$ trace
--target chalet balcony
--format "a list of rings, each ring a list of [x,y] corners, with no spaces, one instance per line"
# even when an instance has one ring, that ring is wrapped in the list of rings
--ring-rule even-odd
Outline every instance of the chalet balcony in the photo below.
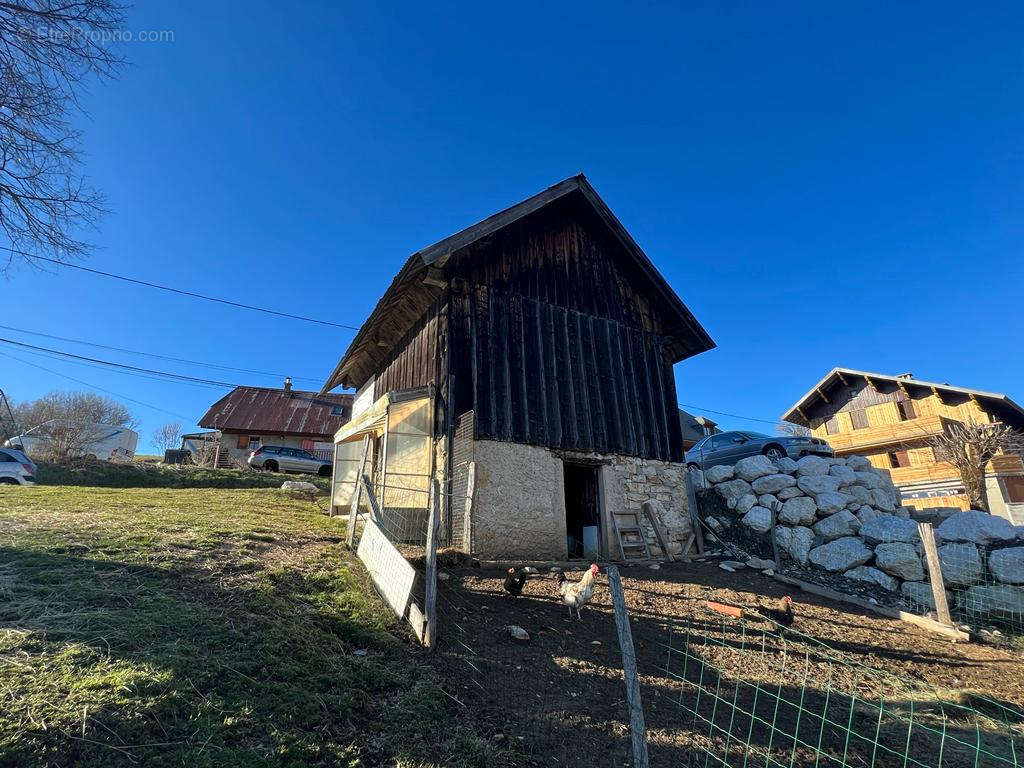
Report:
[[[945,430],[946,426],[955,422],[940,415],[926,415],[914,419],[888,424],[878,425],[839,434],[826,435],[825,438],[837,454],[842,455],[889,446],[920,442]]]

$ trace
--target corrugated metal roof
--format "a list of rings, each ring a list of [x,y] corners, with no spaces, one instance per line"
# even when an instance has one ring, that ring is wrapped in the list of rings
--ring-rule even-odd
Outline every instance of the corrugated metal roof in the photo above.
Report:
[[[349,394],[318,394],[314,392],[256,387],[238,387],[216,402],[199,421],[199,427],[229,431],[250,432],[254,434],[267,433],[308,437],[330,438],[350,419],[353,396]],[[341,414],[331,413],[340,406]]]

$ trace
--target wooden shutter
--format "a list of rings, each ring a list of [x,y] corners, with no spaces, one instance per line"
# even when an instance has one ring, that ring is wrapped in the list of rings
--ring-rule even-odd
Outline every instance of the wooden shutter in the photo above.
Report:
[[[1024,503],[1024,476],[1016,476],[1012,477],[1006,477],[1003,479],[1007,494],[1007,501],[1010,503]]]
[[[896,468],[909,467],[910,465],[909,455],[907,450],[900,451],[892,452],[888,454],[890,462],[891,468]]]
[[[853,429],[863,429],[869,426],[868,420],[864,409],[851,410],[850,413]]]
[[[244,449],[248,447],[249,443],[249,436],[244,434],[239,434],[237,437],[236,447],[240,449]]]
[[[837,434],[839,431],[839,425],[838,420],[836,416],[833,416],[825,422],[826,432],[828,434]]]
[[[916,418],[916,410],[913,401],[908,399],[897,401],[897,407],[901,420],[905,421]]]

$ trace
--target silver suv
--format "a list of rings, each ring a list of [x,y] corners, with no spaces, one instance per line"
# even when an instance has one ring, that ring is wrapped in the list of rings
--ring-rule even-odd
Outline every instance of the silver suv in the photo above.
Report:
[[[332,462],[318,459],[309,452],[301,449],[279,446],[263,446],[250,454],[247,461],[251,468],[275,472],[296,472],[327,477],[331,476]]]
[[[0,484],[36,485],[35,477],[37,470],[35,463],[21,450],[9,447],[2,447],[0,451]]]

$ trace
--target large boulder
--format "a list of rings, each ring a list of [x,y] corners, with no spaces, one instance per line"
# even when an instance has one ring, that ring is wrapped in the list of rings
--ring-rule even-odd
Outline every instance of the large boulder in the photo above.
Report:
[[[774,461],[775,466],[777,467],[779,472],[790,474],[794,474],[798,468],[797,462],[787,456]]]
[[[973,510],[954,514],[944,520],[936,529],[936,535],[944,542],[970,542],[985,546],[996,543],[1012,541],[1017,538],[1018,533],[1014,526],[1005,519],[980,511]]]
[[[739,499],[744,496],[751,493],[751,485],[742,479],[735,479],[719,483],[715,487],[715,491],[726,501],[729,508],[734,509]]]
[[[988,568],[998,581],[1009,584],[1024,584],[1024,547],[1017,546],[992,551],[988,557]]]
[[[845,491],[848,495],[857,502],[858,506],[869,505],[872,503],[873,498],[870,490],[860,485],[851,485],[845,488]]]
[[[951,543],[937,548],[943,577],[946,583],[957,585],[972,585],[982,581],[984,571],[982,563],[977,547],[970,543]]]
[[[862,471],[869,471],[872,467],[872,466],[869,460],[862,456],[853,455],[846,457],[846,466],[855,472]]]
[[[868,505],[861,505],[855,513],[862,524],[868,523],[870,521],[884,516],[882,513],[874,509]]]
[[[891,515],[883,515],[879,514],[863,524],[860,530],[860,534],[868,543],[873,544],[896,542],[913,542],[919,539],[918,527],[916,523],[910,520]]]
[[[703,471],[696,468],[691,468],[689,471],[689,476],[694,490],[697,491],[706,489],[708,484]]]
[[[763,476],[775,474],[778,470],[773,463],[768,457],[762,455],[758,455],[741,459],[735,463],[735,476],[747,481],[751,482]]]
[[[905,602],[914,610],[919,610],[922,605],[930,610],[936,610],[936,605],[931,584],[927,582],[917,581],[905,581],[900,588]],[[950,597],[947,591],[947,604],[950,604]]]
[[[886,512],[894,512],[896,508],[895,501],[891,492],[883,488],[877,488],[870,491],[872,499],[872,506]]]
[[[778,516],[778,522],[790,525],[807,525],[813,523],[816,517],[817,506],[813,498],[805,496],[799,496],[787,500],[783,503],[782,510]]]
[[[856,483],[861,485],[869,489],[880,489],[886,485],[881,476],[870,470],[864,471],[855,471]]]
[[[878,569],[868,566],[859,566],[846,571],[843,575],[847,578],[872,583],[888,591],[896,591],[899,584],[898,580],[884,573]]]
[[[830,463],[821,458],[813,456],[805,456],[797,461],[797,468],[796,472],[798,476],[827,475],[830,467]]]
[[[829,475],[838,478],[840,481],[841,485],[848,485],[853,483],[857,480],[854,471],[844,464],[837,464],[830,467],[829,471]]]
[[[752,482],[753,491],[758,494],[773,494],[786,488],[797,485],[797,480],[791,475],[779,473],[759,477]]]
[[[844,537],[856,535],[860,527],[860,521],[849,511],[843,510],[820,520],[812,527],[815,533],[826,542]]]
[[[731,479],[735,476],[735,468],[731,465],[716,465],[704,471],[705,478],[708,483],[715,484],[721,483]]]
[[[1024,591],[1017,587],[1009,585],[996,585],[982,586],[970,586],[959,605],[970,617],[982,617],[993,616],[1007,618],[1013,618],[1019,621],[1024,617]]]
[[[774,505],[779,503],[777,497],[769,493],[765,493],[757,497],[757,505],[772,509]]]
[[[758,534],[763,534],[771,530],[772,518],[771,511],[763,507],[755,506],[746,513],[741,520],[742,524],[752,531]]]
[[[838,491],[840,484],[839,478],[834,477],[827,475],[806,475],[799,478],[796,485],[806,494],[816,496],[821,493]],[[816,458],[814,457],[804,457],[807,458]]]
[[[780,501],[784,501],[796,497],[802,496],[804,494],[798,487],[792,487],[784,488],[775,494]]]
[[[892,543],[882,543],[875,547],[875,563],[878,568],[888,574],[907,581],[922,581],[925,576],[924,568],[914,545],[907,543],[896,542]]]
[[[851,536],[837,539],[812,549],[808,554],[809,563],[831,572],[841,572],[866,563],[871,559],[873,553],[859,538]]]
[[[824,492],[816,495],[816,502],[818,509],[819,515],[827,515],[837,512],[846,508],[850,500],[845,494],[837,492]]]
[[[752,493],[746,493],[737,500],[734,508],[737,514],[744,515],[758,503],[757,497]]]
[[[813,545],[815,538],[813,531],[807,527],[799,526],[794,527],[778,526],[775,531],[776,542],[779,548],[802,566],[806,566],[808,562],[808,555]]]

